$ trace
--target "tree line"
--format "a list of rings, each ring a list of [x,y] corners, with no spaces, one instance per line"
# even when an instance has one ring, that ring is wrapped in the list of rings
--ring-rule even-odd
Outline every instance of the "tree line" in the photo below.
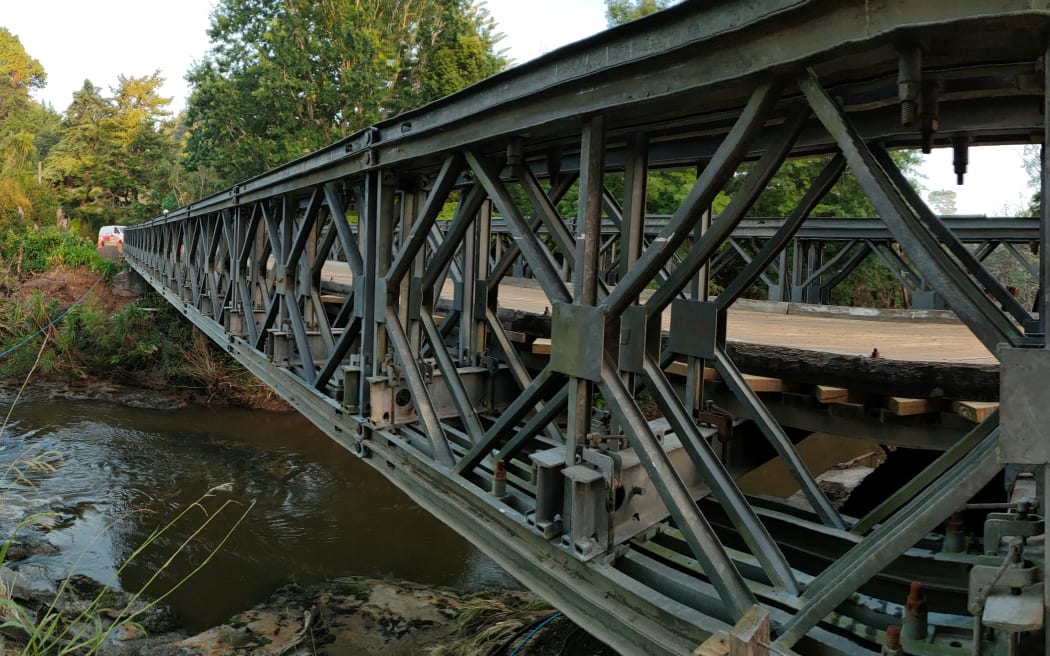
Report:
[[[505,69],[510,62],[498,47],[502,36],[482,3],[475,0],[219,0],[210,18],[210,48],[186,75],[192,89],[183,112],[172,114],[170,98],[161,97],[161,71],[142,77],[121,76],[107,92],[87,79],[62,113],[33,100],[32,94],[46,84],[46,72],[10,31],[0,26],[0,231],[17,226],[68,224],[91,236],[104,224],[132,224],[205,197],[399,113],[437,99]],[[753,216],[783,216],[789,213],[824,166],[826,158],[787,161],[749,213]],[[695,169],[652,172],[648,184],[647,212],[671,214],[696,180]],[[847,174],[813,214],[817,216],[871,216],[875,213],[853,177]],[[903,301],[891,276],[873,271],[852,285],[873,298],[842,298],[847,303],[895,305]],[[675,4],[673,0],[605,0],[607,24],[614,27]],[[723,207],[747,171],[746,164],[715,201],[715,213]],[[576,200],[571,192],[560,207],[565,215],[574,216]],[[614,194],[622,194],[622,180],[613,175],[606,181]],[[896,155],[906,169],[915,168],[915,154]]]
[[[91,234],[104,224],[138,222],[210,194],[328,144],[380,120],[447,95],[504,69],[508,61],[496,47],[500,36],[483,5],[472,0],[221,0],[213,10],[209,32],[212,47],[186,75],[192,89],[185,110],[174,116],[160,90],[164,79],[159,71],[143,77],[122,76],[106,91],[87,79],[63,112],[35,101],[32,94],[47,85],[46,71],[9,29],[0,26],[0,229],[29,225],[71,225]]]

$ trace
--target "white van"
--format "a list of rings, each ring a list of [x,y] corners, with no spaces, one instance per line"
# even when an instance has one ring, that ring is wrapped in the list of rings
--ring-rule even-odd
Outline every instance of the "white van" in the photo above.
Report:
[[[98,237],[98,243],[97,248],[101,249],[105,246],[114,246],[122,250],[124,235],[124,226],[115,226],[105,226],[100,229]]]

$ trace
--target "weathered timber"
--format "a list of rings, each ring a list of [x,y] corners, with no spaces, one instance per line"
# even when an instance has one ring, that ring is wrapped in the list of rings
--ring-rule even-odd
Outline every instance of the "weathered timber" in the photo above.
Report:
[[[997,401],[999,394],[999,366],[992,364],[925,362],[851,356],[787,347],[737,342],[729,342],[726,349],[741,371],[749,374],[805,384],[847,388],[853,393],[864,392],[879,395],[891,394],[902,397],[978,401]],[[536,336],[550,337],[550,316],[513,310],[500,309],[499,318],[509,329]]]
[[[785,347],[732,342],[728,344],[728,352],[740,369],[750,373],[804,383],[846,387],[852,390],[917,398],[937,398],[988,401],[998,400],[999,388],[999,371],[997,365],[900,361],[883,358],[865,358],[818,352]]]
[[[730,635],[730,656],[767,656],[770,652],[769,648],[770,640],[769,611],[757,604],[750,608],[734,627]]]
[[[693,652],[692,656],[730,656],[730,635],[722,630],[713,634]]]

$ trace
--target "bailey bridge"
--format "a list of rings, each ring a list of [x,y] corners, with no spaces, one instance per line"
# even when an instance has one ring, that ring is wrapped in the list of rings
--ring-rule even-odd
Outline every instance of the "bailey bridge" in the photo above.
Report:
[[[1042,496],[1050,453],[1050,365],[1045,318],[982,266],[989,249],[1008,248],[1036,279],[1042,308],[1048,295],[1047,215],[1026,221],[944,220],[929,209],[889,156],[895,148],[953,148],[960,176],[983,144],[1046,144],[1048,5],[1042,0],[733,0],[689,3],[579,42],[377,125],[218,194],[127,230],[125,254],[129,264],[194,324],[313,422],[587,630],[624,654],[981,654],[1046,653]],[[740,299],[761,278],[782,300],[817,300],[837,273],[792,244],[833,241],[829,228],[858,245],[838,262],[875,255],[955,313],[940,329],[962,333],[945,360],[931,348],[947,339],[917,320],[944,313],[916,310],[873,345],[864,328],[843,329],[844,350],[819,337],[810,346],[738,336]],[[798,436],[815,430],[941,452],[924,469],[891,487],[860,518],[841,513],[800,454]],[[790,216],[760,225],[744,218],[786,158],[827,156],[826,165]],[[813,221],[808,217],[848,168],[878,213],[864,224]],[[801,502],[745,494],[736,478],[761,452],[777,458],[794,479]],[[674,167],[696,170],[698,180],[670,217],[645,216],[649,175]],[[727,252],[743,253],[717,297],[708,295],[708,276]],[[772,332],[801,336],[786,325],[799,308],[758,321]],[[731,181],[731,201],[712,219],[712,202]],[[571,194],[579,210],[571,221],[559,214],[559,202]],[[515,267],[527,267],[531,287],[508,284]],[[971,498],[995,478],[991,502]]]

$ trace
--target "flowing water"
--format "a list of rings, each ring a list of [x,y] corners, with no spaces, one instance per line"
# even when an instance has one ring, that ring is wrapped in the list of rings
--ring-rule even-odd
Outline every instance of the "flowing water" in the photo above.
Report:
[[[20,402],[0,442],[0,463],[10,463],[51,452],[46,458],[58,467],[54,473],[27,472],[34,485],[14,482],[10,472],[0,488],[0,529],[7,533],[29,513],[56,511],[38,530],[61,552],[34,556],[17,565],[33,575],[59,578],[71,570],[134,592],[149,582],[148,593],[154,597],[172,590],[166,601],[174,606],[190,631],[209,627],[266,599],[274,589],[288,583],[308,584],[343,575],[391,577],[468,589],[513,585],[512,580],[490,560],[420,508],[373,469],[341,448],[297,414],[277,414],[230,408],[191,408],[179,410],[146,410],[95,402]],[[247,515],[223,547],[185,583],[178,582],[203,563],[248,506]],[[140,546],[185,510],[184,517],[141,551]],[[197,503],[210,488],[229,485]]]

